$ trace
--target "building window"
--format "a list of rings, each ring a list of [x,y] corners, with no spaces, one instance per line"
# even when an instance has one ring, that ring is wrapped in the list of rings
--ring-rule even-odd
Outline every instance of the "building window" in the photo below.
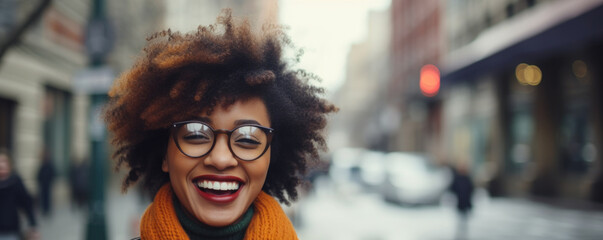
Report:
[[[71,96],[68,92],[51,87],[46,87],[46,91],[44,101],[44,124],[43,147],[48,150],[57,171],[61,175],[66,174],[70,161],[71,126]]]
[[[10,32],[14,27],[16,23],[17,17],[16,19],[17,9],[17,0],[0,0],[0,40],[5,39]]]
[[[515,8],[513,3],[508,3],[506,7],[506,12],[507,18],[510,18],[515,15]]]
[[[13,101],[6,99],[0,98],[0,149],[6,149],[12,152],[13,144],[13,131],[14,127],[13,123],[14,115],[14,111],[16,103]]]
[[[488,28],[492,26],[493,25],[493,21],[492,17],[490,13],[486,13],[484,19],[484,23],[486,28]]]

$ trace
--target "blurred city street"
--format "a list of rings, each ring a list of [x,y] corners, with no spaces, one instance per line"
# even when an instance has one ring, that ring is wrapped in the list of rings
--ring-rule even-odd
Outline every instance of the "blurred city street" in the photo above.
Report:
[[[360,188],[352,187],[337,192],[327,179],[321,179],[317,182],[315,191],[295,206],[304,214],[296,218],[300,239],[329,240],[345,239],[352,240],[438,240],[455,239],[457,218],[452,198],[444,198],[438,206],[405,207],[384,202],[379,195],[368,193]],[[603,210],[573,210],[569,207],[560,207],[521,199],[499,198],[488,198],[484,190],[476,192],[474,210],[469,224],[468,237],[462,239],[482,240],[513,239],[538,240],[543,239],[572,239],[589,240],[600,239],[603,235]]]
[[[139,236],[138,225],[139,227],[139,220],[148,204],[148,200],[142,200],[137,191],[137,188],[130,189],[127,194],[122,194],[120,190],[120,186],[118,182],[119,178],[115,177],[108,188],[105,205],[105,209],[108,239],[130,239]],[[56,239],[69,240],[78,240],[85,239],[86,225],[88,221],[87,217],[88,207],[80,208],[71,205],[69,199],[55,199],[56,204],[52,213],[49,217],[39,217],[39,231],[43,240],[52,240]],[[63,191],[62,184],[57,184],[56,193]],[[57,194],[57,196],[68,196],[68,194]]]
[[[288,47],[282,48],[283,66],[293,66],[291,73],[316,76],[320,81],[305,80],[340,110],[328,116],[323,138],[328,151],[320,152],[316,169],[308,168],[313,189],[300,192],[299,201],[284,207],[302,240],[444,240],[461,239],[580,240],[603,239],[603,58],[603,0],[495,0],[370,0],[154,0],[132,1],[106,0],[0,0],[0,155],[9,160],[0,167],[0,191],[14,182],[7,177],[19,176],[35,204],[23,213],[35,212],[41,240],[82,240],[129,239],[139,236],[139,219],[152,199],[141,195],[138,181],[123,194],[120,184],[131,165],[113,154],[125,148],[115,144],[115,134],[106,130],[106,103],[119,97],[107,95],[115,79],[132,67],[149,43],[176,32],[186,33],[214,23],[222,11],[229,8],[235,18],[248,19],[252,29],[281,24]],[[0,227],[22,221],[21,225],[0,234],[26,232],[34,218],[16,214],[0,220]],[[22,196],[20,200],[0,205],[0,217],[9,216],[4,209],[15,210],[17,203],[27,205],[31,200]],[[112,171],[119,160],[122,164],[118,174]],[[470,211],[466,223],[459,212]],[[12,195],[0,193],[0,201]]]
[[[453,197],[446,195],[438,205],[420,206],[403,206],[385,202],[380,195],[368,191],[355,183],[336,187],[327,176],[316,179],[314,189],[289,207],[283,207],[288,210],[295,210],[297,215],[290,215],[298,231],[299,238],[303,240],[436,240],[457,239],[457,215],[455,210]],[[568,240],[572,239],[589,240],[600,239],[603,234],[603,208],[588,209],[583,206],[576,210],[571,206],[540,203],[524,199],[502,198],[489,198],[484,190],[478,190],[474,196],[475,206],[468,228],[468,237],[459,239],[483,240],[514,239],[538,240],[551,239]],[[121,194],[118,185],[113,184],[109,189],[106,204],[106,216],[109,239],[129,239],[138,236],[138,221],[148,203],[147,199],[142,201],[134,188],[126,194]],[[49,217],[40,217],[39,229],[42,239],[53,239],[76,240],[83,239],[86,225],[86,209],[73,208],[67,199],[58,199],[53,214]]]

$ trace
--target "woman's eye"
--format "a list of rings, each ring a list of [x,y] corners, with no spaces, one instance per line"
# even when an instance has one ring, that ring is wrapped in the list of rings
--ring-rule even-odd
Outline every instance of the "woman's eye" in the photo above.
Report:
[[[184,140],[191,143],[202,143],[209,142],[209,137],[205,136],[207,135],[197,134],[191,134],[183,136],[183,140]]]
[[[238,146],[246,148],[253,148],[261,144],[260,142],[252,138],[240,138],[235,141],[235,142],[237,145]]]

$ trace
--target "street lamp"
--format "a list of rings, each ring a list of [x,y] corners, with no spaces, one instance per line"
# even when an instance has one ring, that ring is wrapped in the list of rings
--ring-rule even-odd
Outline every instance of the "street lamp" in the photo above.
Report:
[[[91,190],[89,208],[89,215],[86,230],[86,240],[107,240],[107,227],[106,223],[104,194],[105,188],[105,174],[107,154],[106,145],[106,130],[100,116],[102,107],[107,100],[106,93],[113,79],[113,74],[110,68],[104,65],[107,54],[111,51],[113,44],[113,37],[111,25],[106,17],[103,0],[93,0],[92,13],[86,28],[86,48],[89,59],[89,67],[81,72],[76,80],[90,95],[90,115],[91,119],[89,127],[91,149],[90,188]]]

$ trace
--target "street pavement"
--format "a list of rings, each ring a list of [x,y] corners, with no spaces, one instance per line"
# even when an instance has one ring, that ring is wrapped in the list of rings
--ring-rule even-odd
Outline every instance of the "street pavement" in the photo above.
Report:
[[[437,240],[459,239],[482,240],[514,239],[537,240],[560,240],[571,239],[588,240],[603,239],[603,210],[596,208],[577,209],[536,202],[523,199],[499,198],[489,198],[482,189],[476,192],[474,210],[469,220],[465,234],[459,234],[453,197],[445,197],[438,206],[406,207],[384,202],[379,195],[353,184],[343,187],[335,187],[326,177],[318,180],[313,191],[302,196],[298,202],[289,207],[284,207],[294,222],[300,239],[305,240]],[[106,211],[107,227],[109,239],[122,240],[138,236],[139,219],[150,200],[141,198],[135,188],[130,190],[127,194],[121,194],[118,183],[110,183],[106,197]],[[67,198],[67,189],[61,183],[56,185],[54,209],[50,217],[39,217],[39,231],[43,240],[52,240],[56,239],[73,240],[84,239],[87,220],[87,209],[73,208]]]
[[[128,240],[138,236],[138,229],[139,219],[150,200],[140,197],[136,188],[131,188],[127,194],[122,194],[120,190],[119,181],[111,181],[108,186],[105,198],[105,214],[108,239]],[[88,220],[88,207],[80,208],[72,205],[68,197],[69,195],[66,183],[58,181],[55,187],[53,209],[52,213],[49,217],[38,216],[39,222],[38,230],[41,236],[41,240],[80,240],[85,239],[86,227]],[[116,180],[122,179],[119,177],[115,177]]]
[[[335,187],[326,179],[320,179],[316,185],[316,189],[300,202],[290,207],[298,212],[294,219],[300,239],[325,240],[445,240],[449,239],[494,240],[502,239],[541,240],[588,240],[603,239],[603,208],[565,207],[522,199],[502,198],[489,198],[484,190],[478,190],[474,197],[474,208],[466,226],[466,231],[459,231],[459,220],[452,196],[446,196],[438,206],[407,207],[384,202],[380,196],[358,186],[354,187],[347,186],[343,189]]]

